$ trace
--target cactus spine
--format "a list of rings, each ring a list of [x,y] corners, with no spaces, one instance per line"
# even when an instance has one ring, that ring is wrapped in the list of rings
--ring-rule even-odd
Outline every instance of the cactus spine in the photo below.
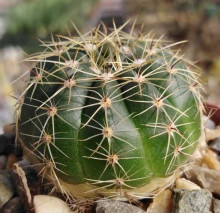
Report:
[[[18,120],[18,134],[22,142],[36,164],[40,174],[53,181],[59,189],[79,197],[123,196],[130,194],[139,198],[151,195],[171,183],[182,166],[187,163],[195,148],[202,134],[202,128],[201,115],[202,105],[198,75],[188,68],[191,64],[176,52],[169,50],[174,45],[158,39],[152,38],[151,34],[141,34],[137,36],[132,29],[129,34],[122,32],[122,27],[114,30],[108,35],[96,29],[84,36],[79,33],[79,37],[58,37],[58,41],[45,44],[46,50],[41,54],[28,58],[38,64],[30,71],[30,80],[22,96],[24,98]]]

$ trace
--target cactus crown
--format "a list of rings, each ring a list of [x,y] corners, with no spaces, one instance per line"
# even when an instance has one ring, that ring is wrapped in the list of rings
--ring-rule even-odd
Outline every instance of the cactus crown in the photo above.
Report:
[[[29,60],[38,63],[30,72],[30,79],[23,95],[24,99],[18,120],[18,134],[25,148],[31,155],[36,166],[40,164],[39,173],[53,181],[55,185],[63,191],[67,191],[76,196],[85,197],[112,196],[125,196],[125,192],[140,197],[145,197],[153,193],[158,192],[159,188],[171,183],[173,175],[186,163],[193,152],[202,133],[201,120],[202,101],[199,90],[201,86],[198,79],[198,74],[189,69],[193,65],[184,59],[178,52],[171,51],[171,47],[178,44],[171,44],[161,39],[156,39],[150,34],[134,33],[133,26],[130,33],[122,32],[122,28],[116,28],[108,35],[102,32],[98,28],[84,35],[79,33],[79,37],[70,37],[58,36],[56,41],[45,43],[46,49],[43,53],[30,57]]]

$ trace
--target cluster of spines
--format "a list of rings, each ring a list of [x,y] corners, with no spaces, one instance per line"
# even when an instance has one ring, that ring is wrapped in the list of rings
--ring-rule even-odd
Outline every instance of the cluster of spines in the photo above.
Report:
[[[27,135],[36,139],[32,151],[46,166],[40,172],[44,174],[46,170],[52,171],[51,175],[55,181],[59,183],[59,179],[56,175],[56,171],[59,163],[56,163],[50,148],[52,146],[65,155],[56,145],[56,139],[69,140],[73,138],[58,138],[54,125],[54,117],[57,117],[65,122],[68,122],[59,115],[59,111],[66,110],[66,106],[56,106],[60,104],[54,103],[54,98],[64,90],[69,90],[69,103],[72,96],[77,95],[70,92],[73,87],[82,87],[82,82],[102,82],[102,87],[112,82],[120,80],[121,83],[110,89],[118,90],[125,85],[132,82],[137,84],[123,92],[123,94],[138,88],[140,90],[125,98],[119,99],[115,92],[109,93],[105,93],[104,88],[102,94],[98,93],[88,86],[88,90],[96,94],[96,97],[89,96],[84,95],[84,98],[96,100],[96,103],[70,109],[67,111],[73,111],[95,106],[98,108],[87,120],[82,126],[82,128],[87,126],[93,128],[99,129],[103,139],[97,144],[97,148],[91,151],[91,156],[83,156],[86,158],[100,160],[107,162],[105,167],[98,180],[85,179],[95,185],[101,184],[100,188],[107,188],[115,186],[121,191],[123,187],[134,188],[128,184],[131,181],[135,181],[129,171],[125,171],[120,163],[120,159],[126,159],[126,153],[113,153],[111,149],[111,139],[115,137],[130,147],[129,152],[140,147],[135,147],[127,141],[117,137],[114,130],[114,124],[109,125],[107,113],[109,108],[115,112],[123,121],[127,118],[122,118],[114,108],[115,103],[126,100],[136,103],[145,103],[151,105],[139,114],[133,114],[130,116],[140,116],[151,109],[156,109],[156,119],[154,123],[142,124],[152,128],[161,130],[163,131],[153,136],[154,137],[164,134],[168,134],[167,150],[163,160],[166,161],[167,157],[172,156],[170,163],[167,169],[167,174],[170,174],[170,168],[177,162],[180,155],[188,155],[183,151],[194,144],[188,144],[188,138],[190,135],[186,138],[178,129],[179,126],[187,125],[187,123],[177,124],[176,123],[180,117],[185,116],[186,111],[184,112],[167,103],[166,99],[174,94],[165,95],[166,91],[170,88],[172,82],[163,89],[163,83],[159,85],[154,83],[155,80],[163,82],[166,81],[162,78],[154,77],[159,74],[168,73],[170,77],[177,76],[185,81],[188,86],[184,91],[192,93],[199,107],[198,111],[202,110],[202,101],[199,91],[201,87],[196,73],[186,69],[174,68],[179,61],[184,61],[183,56],[179,56],[178,52],[173,54],[171,59],[168,61],[163,51],[170,52],[169,48],[177,44],[166,44],[161,38],[157,40],[148,35],[142,35],[136,36],[133,30],[128,34],[122,33],[122,27],[107,35],[96,29],[89,34],[83,35],[79,34],[80,38],[59,36],[53,43],[44,44],[47,49],[44,53],[29,58],[29,61],[33,61],[39,64],[31,70],[32,74],[31,80],[19,100],[31,89],[32,91],[30,97],[25,97],[33,101],[34,94],[37,86],[47,84],[60,85],[59,89],[45,101],[39,100],[34,100],[40,103],[38,106],[31,105],[36,111],[40,110],[43,112],[19,125],[23,125],[29,121],[42,133],[39,135]],[[145,96],[142,92],[142,84],[152,85],[165,90],[162,94],[153,94],[147,97],[151,101],[142,101],[141,97]],[[108,180],[100,180],[108,167],[112,167],[116,179]],[[101,110],[105,110],[105,126],[94,120],[95,115]],[[110,54],[103,58],[101,54],[104,49],[106,44],[111,46],[112,49]],[[166,123],[159,123],[159,116],[162,111],[170,122]],[[49,72],[45,69],[46,63],[53,63],[56,67],[55,71]],[[165,63],[148,73],[148,69],[161,60]],[[166,111],[167,107],[173,109],[176,115],[172,119]],[[90,71],[81,70],[80,65],[90,63]],[[78,72],[84,74],[88,77],[81,79],[73,78]],[[73,68],[76,72],[70,77],[65,70]],[[67,78],[58,78],[55,72],[63,72]],[[48,82],[47,79],[50,75],[57,79],[57,82]],[[104,140],[108,141],[109,147],[108,151],[102,146]],[[142,53],[139,57],[134,53],[137,48],[141,49]],[[46,123],[41,123],[40,117],[47,115]],[[47,132],[47,126],[51,121],[52,132]],[[38,147],[44,145],[44,153],[39,152]],[[175,134],[181,138],[181,142],[176,143]],[[133,100],[132,97],[140,94],[140,100]],[[116,166],[121,169],[122,174],[117,174]],[[132,70],[133,76],[123,76]],[[98,123],[99,127],[91,125],[91,121]],[[88,140],[98,135],[93,135],[83,140]],[[54,56],[58,57],[61,60],[51,60]],[[147,70],[141,69],[144,65],[148,65]],[[74,124],[66,123],[73,128],[75,128]],[[72,57],[69,52],[75,52]],[[175,144],[170,144],[171,138]],[[49,156],[45,157],[47,151]],[[18,132],[21,135],[26,133]],[[143,42],[144,46],[139,45]],[[111,56],[114,52],[114,58]]]

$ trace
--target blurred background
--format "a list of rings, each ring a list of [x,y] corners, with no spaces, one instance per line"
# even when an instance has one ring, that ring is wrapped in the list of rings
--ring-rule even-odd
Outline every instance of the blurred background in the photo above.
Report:
[[[163,35],[167,39],[173,41],[187,40],[188,42],[181,45],[186,57],[194,62],[200,67],[203,75],[202,79],[205,85],[205,100],[210,103],[220,107],[220,0],[61,0],[0,0],[0,134],[4,125],[13,122],[13,115],[16,105],[16,99],[12,97],[18,97],[25,83],[25,79],[21,78],[15,85],[13,82],[29,70],[31,65],[22,61],[26,56],[32,54],[41,50],[39,39],[45,41],[50,40],[52,34],[76,34],[70,22],[74,22],[81,32],[86,32],[97,25],[102,20],[108,27],[112,27],[112,19],[113,17],[118,26],[125,22],[129,19],[136,20],[136,28],[141,29],[145,32],[152,31],[157,38]]]

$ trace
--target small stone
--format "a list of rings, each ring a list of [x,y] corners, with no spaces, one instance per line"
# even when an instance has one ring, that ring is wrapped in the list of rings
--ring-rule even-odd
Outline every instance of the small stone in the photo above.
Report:
[[[1,170],[5,169],[7,158],[6,156],[2,155],[0,157],[0,170]]]
[[[53,196],[43,195],[38,195],[34,196],[34,201],[35,213],[70,213],[70,210],[67,204],[67,203],[62,200],[58,198]]]
[[[220,213],[220,200],[216,199],[213,199],[213,213]]]
[[[220,171],[194,165],[195,166],[190,166],[192,167],[187,170],[186,169],[185,174],[187,178],[188,179],[198,184],[204,189],[206,189],[213,193],[220,194]]]
[[[11,177],[8,172],[4,171],[1,171],[0,174],[0,208],[11,199],[14,194],[14,189]]]
[[[7,161],[6,169],[9,170],[11,170],[13,168],[14,162],[15,164],[18,160],[14,153],[10,153],[12,154],[9,154]]]
[[[15,135],[11,134],[3,134],[1,135],[0,136],[0,154],[2,154],[6,155],[12,152],[13,149],[12,148],[14,147]]]
[[[206,128],[205,130],[206,136],[206,140],[209,141],[213,140],[219,137],[220,135],[220,126],[217,126],[216,129],[210,129]]]
[[[16,131],[16,126],[13,122],[12,124],[5,125],[3,128],[4,135],[5,133],[6,135],[9,134],[14,134]]]
[[[173,191],[175,192],[173,202],[174,205],[172,213],[211,213],[210,209],[211,209],[212,198],[212,194],[209,191],[201,189],[202,190],[191,190],[193,191],[176,189]]]
[[[159,213],[157,212],[164,213],[170,213],[172,209],[172,192],[168,189],[162,192],[157,196],[153,199],[153,201],[150,205],[147,210],[147,213]]]
[[[211,147],[211,149],[219,153],[220,153],[220,137],[217,138],[213,141],[210,143],[209,142],[209,147]]]
[[[205,128],[211,129],[215,129],[215,125],[216,126],[214,122],[215,121],[213,121],[209,118],[207,116],[203,116],[203,120],[204,122]]]
[[[111,200],[107,200],[109,201],[98,201],[96,209],[96,213],[129,213],[143,213],[146,212],[137,207],[130,204],[125,203],[123,202]]]
[[[20,197],[14,197],[14,198],[8,201],[0,210],[1,213],[25,213],[25,212],[24,208],[23,203]]]
[[[203,156],[202,163],[203,164],[205,164],[205,166],[211,169],[220,171],[220,163],[218,159],[218,156],[212,151],[208,149],[207,149]]]
[[[184,178],[178,178],[176,181],[176,187],[174,188],[178,189],[182,189],[191,190],[201,189],[198,185]]]

